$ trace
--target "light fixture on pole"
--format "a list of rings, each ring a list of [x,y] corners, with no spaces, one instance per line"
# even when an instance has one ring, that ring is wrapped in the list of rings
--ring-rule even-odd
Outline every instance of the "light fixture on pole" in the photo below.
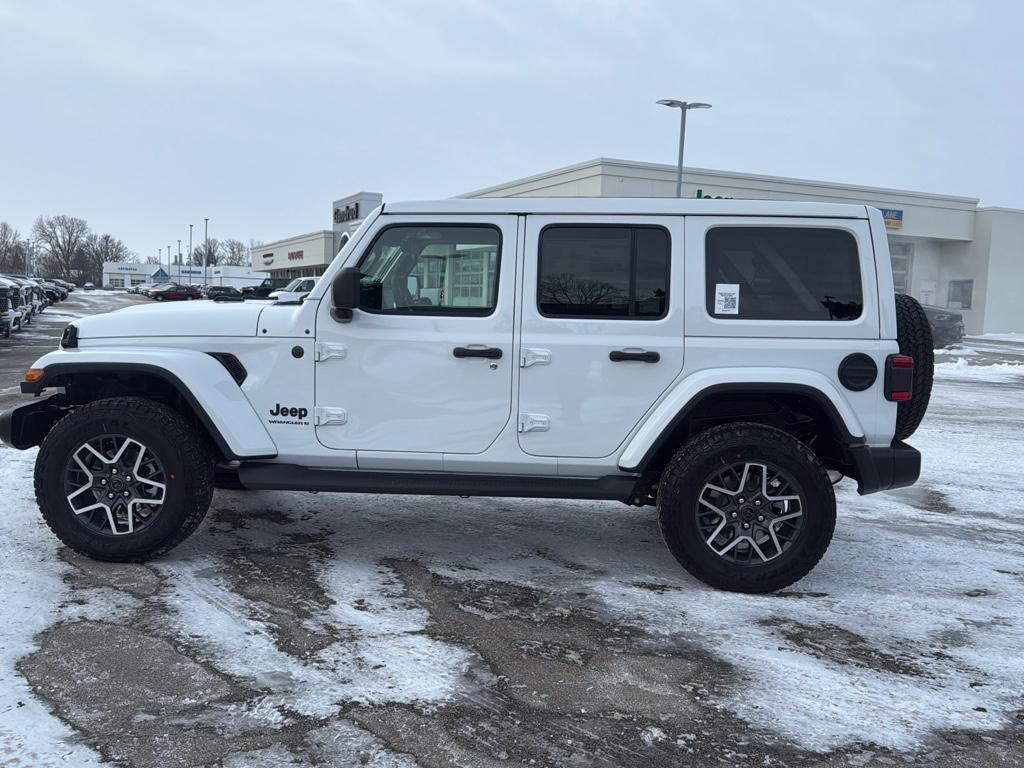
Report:
[[[208,223],[210,218],[206,217],[204,219],[204,241],[205,239],[203,262],[203,267],[204,285],[207,281],[207,267],[209,252]]]
[[[181,268],[182,264],[181,243],[181,239],[178,239],[177,263],[178,265],[178,282],[181,283]]]
[[[679,138],[676,190],[676,198],[681,197],[682,193],[683,158],[684,150],[686,119],[687,111],[691,109],[709,109],[712,105],[700,102],[688,102],[670,99],[658,100],[657,104],[680,109],[681,114]]]

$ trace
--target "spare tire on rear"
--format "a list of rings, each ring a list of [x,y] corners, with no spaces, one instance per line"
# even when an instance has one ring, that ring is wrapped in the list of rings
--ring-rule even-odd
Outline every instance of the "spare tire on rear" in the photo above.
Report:
[[[920,303],[912,297],[904,294],[895,294],[897,324],[897,337],[900,353],[914,358],[913,395],[911,400],[898,403],[895,436],[900,441],[911,436],[919,426],[927,409],[932,388],[934,363],[933,342],[930,323]]]

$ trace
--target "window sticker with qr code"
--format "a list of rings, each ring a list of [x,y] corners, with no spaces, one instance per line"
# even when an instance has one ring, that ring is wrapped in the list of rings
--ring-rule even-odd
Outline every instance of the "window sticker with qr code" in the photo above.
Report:
[[[718,283],[715,287],[715,314],[735,315],[739,314],[739,284],[726,284]]]

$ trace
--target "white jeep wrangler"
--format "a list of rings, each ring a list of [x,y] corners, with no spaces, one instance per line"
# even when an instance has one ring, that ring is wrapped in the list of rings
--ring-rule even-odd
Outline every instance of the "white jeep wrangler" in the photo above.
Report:
[[[611,500],[656,507],[669,549],[690,574],[716,587],[755,593],[783,588],[808,573],[824,554],[836,522],[832,482],[849,475],[863,494],[913,484],[919,475],[920,453],[902,442],[916,429],[927,407],[932,373],[931,330],[917,302],[894,294],[884,222],[878,210],[862,206],[729,200],[496,198],[385,205],[369,216],[304,300],[139,306],[74,321],[57,350],[38,359],[22,384],[25,394],[52,393],[0,416],[0,438],[19,449],[41,445],[34,474],[38,504],[50,528],[68,546],[93,558],[136,562],[165,553],[195,531],[208,509],[215,484],[233,488]]]

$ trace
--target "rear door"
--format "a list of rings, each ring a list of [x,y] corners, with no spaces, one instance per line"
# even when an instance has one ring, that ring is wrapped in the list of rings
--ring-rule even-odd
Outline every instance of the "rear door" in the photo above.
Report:
[[[520,351],[519,443],[523,451],[532,455],[595,458],[610,456],[681,371],[683,363],[683,217],[634,216],[528,216],[526,226]]]

